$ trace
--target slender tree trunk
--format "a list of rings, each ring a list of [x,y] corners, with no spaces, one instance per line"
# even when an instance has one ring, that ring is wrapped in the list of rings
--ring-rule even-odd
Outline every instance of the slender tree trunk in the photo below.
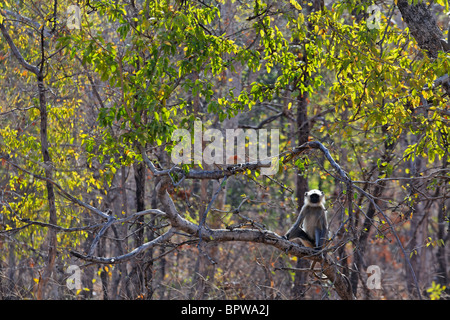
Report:
[[[410,293],[413,297],[418,297],[420,293],[414,285],[414,276],[419,283],[420,281],[422,269],[421,257],[425,256],[425,252],[423,245],[427,236],[428,220],[428,214],[424,209],[424,203],[418,203],[413,199],[413,212],[409,237],[410,241],[407,248],[411,255],[410,259],[412,268],[414,270],[414,274],[405,263],[405,267],[407,282],[407,286]],[[410,161],[410,171],[413,176],[418,177],[424,169],[424,163],[422,158],[416,157],[414,161]],[[417,190],[421,189],[420,182],[410,183],[409,192],[414,199],[414,195],[417,194]],[[412,136],[413,139],[410,144],[418,143],[418,136]]]
[[[297,101],[297,117],[298,139],[298,146],[308,141],[309,133],[309,127],[307,111],[308,104],[307,99],[307,92],[299,95]],[[296,179],[296,196],[299,210],[304,205],[304,196],[308,189],[308,180],[305,174],[297,174]],[[305,286],[307,279],[307,273],[303,272],[297,272],[294,281],[292,293],[294,299],[300,299],[304,294]],[[300,269],[307,268],[310,263],[308,260],[302,259],[298,259],[296,267]]]
[[[108,273],[110,272],[109,267],[107,270],[107,266],[99,265],[98,266],[99,268],[103,268],[103,269],[100,275],[101,282],[102,286],[103,300],[109,300],[109,286]],[[99,244],[98,249],[99,255],[104,256],[106,252],[106,238],[102,237]],[[108,231],[104,234],[106,235]]]
[[[446,225],[445,217],[446,213],[445,209],[446,207],[445,203],[448,197],[444,197],[444,198],[439,205],[438,216],[438,226],[437,239],[444,241],[443,245],[439,244],[437,248],[436,256],[438,264],[437,269],[437,282],[443,286],[447,286],[448,282],[447,270],[446,251],[446,243],[447,238],[445,233]],[[443,159],[443,169],[447,168],[448,162],[448,158],[446,154]],[[438,187],[436,194],[438,195],[445,191],[443,187]],[[450,288],[446,291],[449,292]]]
[[[144,163],[134,163],[134,173],[136,188],[136,212],[145,210],[145,168]],[[145,290],[146,286],[145,281],[146,278],[145,273],[145,267],[143,262],[145,255],[145,253],[138,256],[133,262],[133,282],[136,289],[136,293],[141,297],[145,296]],[[144,220],[144,216],[140,216],[136,221],[135,233],[134,242],[134,247],[139,247],[144,243],[145,233]]]
[[[300,93],[297,99],[297,117],[296,121],[298,132],[298,145],[301,145],[307,142],[310,134],[310,130],[308,118],[308,92],[300,92]],[[299,210],[303,206],[304,200],[304,195],[308,190],[308,181],[306,176],[297,174],[296,179],[296,196]],[[304,286],[306,282],[306,273],[301,272],[297,272],[294,282],[293,293],[293,298],[298,299],[304,295]],[[308,66],[307,52],[304,48],[302,59],[304,63],[304,70],[300,80],[305,86],[310,82],[307,70]],[[313,8],[308,8],[308,16],[313,11],[319,11],[323,9],[323,0],[313,0]],[[308,266],[309,262],[303,259],[298,259],[296,268],[304,268]],[[308,29],[311,30],[312,26],[308,24]]]
[[[145,167],[143,162],[134,164],[134,174],[136,186],[136,212],[145,210]],[[143,225],[144,221],[144,217],[142,216],[137,219],[137,225],[136,229],[137,229],[135,241],[135,246],[137,247],[143,244],[144,238],[144,229]]]
[[[373,223],[373,218],[377,211],[373,204],[371,203],[366,214],[366,218],[363,223],[360,235],[356,243],[357,250],[354,257],[354,270],[351,274],[350,279],[354,295],[356,296],[357,292],[358,279],[360,278],[360,273],[365,271],[367,266],[364,261],[365,249],[366,251],[368,237]],[[396,144],[392,137],[389,138],[384,141],[384,153],[381,155],[382,163],[389,163],[392,159],[392,154]],[[383,192],[386,182],[382,181],[377,183],[373,192],[373,197],[376,199],[380,198]],[[386,164],[379,169],[378,178],[380,178],[386,173],[383,170]],[[388,135],[385,125],[382,129],[384,135]],[[375,200],[378,206],[379,200]]]
[[[52,179],[52,161],[49,152],[48,145],[49,147],[47,130],[48,118],[43,75],[41,70],[37,76],[40,108],[40,126],[41,148],[45,169],[45,177],[51,179]],[[47,234],[48,248],[47,265],[44,270],[38,285],[37,299],[44,299],[45,295],[44,291],[52,274],[54,268],[57,251],[57,243],[56,230],[52,228],[48,228]],[[46,183],[47,193],[47,197],[49,208],[49,224],[53,225],[57,225],[57,213],[55,203],[55,195],[53,185],[47,181]]]
[[[28,63],[23,57],[14,43],[3,23],[0,23],[0,29],[13,54],[21,65],[25,69],[35,74],[37,78],[39,100],[40,120],[40,128],[41,150],[45,169],[44,174],[47,179],[52,179],[52,161],[49,152],[49,148],[47,128],[48,122],[47,106],[45,93],[44,74],[45,57],[44,52],[44,26],[42,26],[41,33],[41,59],[39,68]],[[44,292],[54,268],[57,250],[57,245],[56,230],[52,228],[48,228],[47,235],[48,252],[47,261],[47,265],[40,277],[37,290],[37,299],[45,299]],[[53,185],[47,181],[46,183],[48,204],[49,208],[49,218],[48,222],[53,225],[57,225],[57,214],[55,202],[55,195]]]

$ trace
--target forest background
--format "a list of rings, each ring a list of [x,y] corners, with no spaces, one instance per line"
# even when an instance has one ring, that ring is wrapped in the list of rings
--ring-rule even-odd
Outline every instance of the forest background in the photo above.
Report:
[[[449,210],[449,64],[448,1],[371,1],[161,0],[5,0],[0,5],[0,299],[447,299],[449,292],[448,242],[450,229]],[[185,129],[193,133],[195,120],[203,122],[203,129],[279,129],[279,171],[271,176],[261,174],[261,163],[251,163],[254,159],[233,158],[234,164],[212,165],[198,162],[177,167],[171,160],[173,130]],[[306,190],[318,188],[325,192],[331,240],[321,254],[281,238],[295,220]],[[314,260],[316,272],[309,270]]]

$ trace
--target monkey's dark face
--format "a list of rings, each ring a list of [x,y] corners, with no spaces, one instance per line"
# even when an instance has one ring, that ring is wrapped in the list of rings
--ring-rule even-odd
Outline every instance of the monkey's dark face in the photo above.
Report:
[[[305,193],[305,202],[307,201],[310,205],[315,206],[320,206],[324,200],[324,194],[322,191],[314,189],[315,190],[311,190]]]
[[[320,201],[320,197],[322,196],[318,195],[320,194],[314,193],[310,195],[310,202],[313,203],[319,203]]]

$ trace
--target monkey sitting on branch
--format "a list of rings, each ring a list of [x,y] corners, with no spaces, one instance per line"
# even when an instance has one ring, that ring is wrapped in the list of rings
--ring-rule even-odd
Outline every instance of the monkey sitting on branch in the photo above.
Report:
[[[321,251],[328,236],[327,212],[325,208],[325,201],[324,192],[314,189],[305,193],[304,204],[295,223],[288,231],[285,236],[286,239],[291,240],[291,239],[295,240],[299,239],[304,246],[316,249]],[[296,243],[298,241],[292,241]]]
[[[298,244],[302,244],[306,247],[313,248],[318,251],[323,249],[325,241],[327,240],[328,234],[327,212],[325,208],[325,200],[324,193],[316,188],[305,193],[304,204],[301,209],[295,224],[290,228],[284,237],[289,240]],[[328,277],[318,276],[314,271],[314,267],[317,263],[316,261],[311,264],[310,269],[318,280],[326,280]]]

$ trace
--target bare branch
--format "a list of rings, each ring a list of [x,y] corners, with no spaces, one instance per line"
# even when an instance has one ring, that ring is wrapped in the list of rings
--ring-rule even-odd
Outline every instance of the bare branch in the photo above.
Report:
[[[57,183],[51,179],[31,172],[8,160],[8,156],[0,155],[0,158],[4,159],[10,164],[14,167],[40,180],[42,180],[52,184],[53,185],[59,190],[59,192],[71,201],[93,212],[94,212],[104,218],[109,219],[109,215],[94,207],[74,197],[67,192]]]
[[[27,223],[24,225],[19,227],[6,230],[0,230],[0,234],[14,233],[33,225],[37,225],[43,227],[53,228],[54,229],[58,232],[75,232],[82,231],[99,228],[101,224],[90,225],[82,227],[78,227],[66,228],[56,225],[48,223],[26,219],[25,219],[18,217],[18,219],[22,222]]]
[[[129,216],[115,221],[117,223],[122,223],[136,218],[140,216],[148,215],[149,214],[153,214],[159,216],[165,216],[165,212],[162,211],[158,209],[148,209],[143,211],[137,212]]]
[[[335,161],[331,155],[328,149],[321,143],[317,141],[311,141],[303,144],[303,145],[296,147],[291,150],[286,152],[281,155],[287,155],[283,162],[283,163],[287,163],[295,157],[308,150],[313,149],[320,149],[332,166],[346,182],[351,181],[347,174]]]
[[[267,118],[260,123],[256,126],[248,125],[243,125],[239,126],[240,128],[249,129],[253,129],[257,130],[262,128],[265,125],[272,122],[278,118],[283,115],[283,112],[280,112],[275,115],[268,118]]]
[[[92,256],[97,245],[100,239],[110,226],[114,224],[119,222],[122,223],[131,220],[140,216],[143,216],[149,214],[165,215],[165,213],[160,210],[156,209],[149,209],[147,210],[141,211],[133,214],[128,217],[121,219],[117,220],[114,216],[110,215],[108,218],[108,221],[104,224],[102,228],[98,233],[92,242],[91,245],[90,249],[88,253],[88,256]]]
[[[271,160],[263,161],[255,161],[247,163],[236,164],[232,164],[224,166],[223,165],[223,169],[210,171],[206,170],[191,170],[186,173],[180,168],[176,166],[170,169],[158,170],[152,162],[148,157],[144,148],[140,145],[140,151],[142,155],[143,159],[147,166],[155,176],[169,176],[174,174],[178,175],[182,179],[209,179],[213,180],[231,176],[249,170],[254,170],[265,167],[271,167]]]
[[[40,71],[37,67],[30,64],[23,58],[22,54],[21,54],[11,38],[3,23],[0,23],[0,29],[6,41],[11,49],[11,50],[18,61],[25,69],[35,74],[36,75],[38,75]]]
[[[37,33],[41,27],[41,25],[36,21],[32,20],[32,19],[19,14],[19,13],[5,9],[2,12],[6,14],[7,16],[15,18],[18,21],[29,26],[35,30]],[[49,29],[44,26],[43,31],[44,29],[44,36],[50,38],[52,35]]]
[[[74,251],[70,251],[70,255],[71,254],[76,257],[86,261],[91,262],[105,264],[115,264],[127,261],[133,258],[142,252],[154,247],[154,246],[168,241],[174,234],[176,230],[172,227],[168,232],[136,248],[130,252],[126,254],[120,256],[109,258],[92,256],[88,255],[84,255],[78,252]]]

